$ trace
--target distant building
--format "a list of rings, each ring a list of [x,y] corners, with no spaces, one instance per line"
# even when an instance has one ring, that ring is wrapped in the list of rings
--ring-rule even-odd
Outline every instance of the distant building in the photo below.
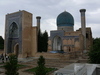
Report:
[[[35,57],[40,55],[44,55],[46,57],[52,58],[53,56],[53,55],[58,57],[60,54],[56,55],[58,54],[44,53],[45,54],[41,53],[39,54],[37,51],[37,35],[40,28],[40,21],[41,17],[39,16],[36,17],[37,21],[37,26],[32,27],[32,14],[26,11],[22,10],[19,11],[14,13],[8,14],[6,16],[5,33],[5,53],[9,54],[10,53],[15,53],[18,57],[22,58],[29,57]],[[86,28],[85,21],[85,9],[82,9],[80,10],[81,14],[81,21],[82,27],[75,31],[74,30],[74,19],[72,15],[66,11],[65,11],[58,15],[57,20],[57,30],[52,31],[50,32],[50,36],[48,42],[48,52],[53,51],[58,51],[63,50],[63,51],[68,53],[75,52],[73,53],[80,52],[80,54],[85,51],[88,50],[92,43],[92,35],[91,28]]]

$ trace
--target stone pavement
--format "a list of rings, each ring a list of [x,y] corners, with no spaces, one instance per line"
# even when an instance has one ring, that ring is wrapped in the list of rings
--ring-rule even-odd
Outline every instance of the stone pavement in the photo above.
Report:
[[[25,72],[23,71],[37,66],[37,60],[39,59],[35,58],[24,58],[22,59],[17,59],[19,60],[19,64],[28,65],[24,68],[19,69],[18,73],[19,71],[19,75],[34,75],[31,73]],[[46,67],[50,67],[59,69],[64,67],[65,66],[70,64],[73,63],[77,62],[77,60],[68,60],[54,59],[45,59],[46,64],[45,65]],[[5,75],[4,72],[4,68],[0,68],[0,72],[2,72],[0,75]],[[53,73],[48,74],[51,75],[53,75]],[[2,65],[3,64],[0,65],[1,67]],[[1,62],[1,61],[0,60],[0,62]]]

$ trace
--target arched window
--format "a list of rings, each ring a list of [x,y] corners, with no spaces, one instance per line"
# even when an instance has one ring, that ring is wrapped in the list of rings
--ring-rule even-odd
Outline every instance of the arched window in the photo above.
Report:
[[[10,25],[9,30],[9,36],[10,38],[17,37],[18,37],[18,27],[16,23],[14,22]]]

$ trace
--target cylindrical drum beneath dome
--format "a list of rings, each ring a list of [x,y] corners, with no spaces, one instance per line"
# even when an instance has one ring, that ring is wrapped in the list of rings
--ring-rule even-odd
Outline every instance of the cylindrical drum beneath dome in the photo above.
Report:
[[[66,32],[74,31],[74,30],[73,26],[61,26],[57,27],[57,30],[64,30]]]

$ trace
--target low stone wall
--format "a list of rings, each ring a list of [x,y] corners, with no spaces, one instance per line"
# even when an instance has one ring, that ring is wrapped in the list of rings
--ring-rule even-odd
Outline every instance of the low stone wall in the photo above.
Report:
[[[70,57],[70,59],[76,59],[82,57],[82,55],[81,51],[75,51],[77,52],[73,52],[69,53]]]
[[[35,54],[33,57],[38,58],[42,55],[44,58],[53,59],[61,59],[66,60],[64,59],[68,60],[73,59],[77,59],[82,58],[82,53],[80,52],[76,52],[64,53],[51,53],[45,52],[39,53],[40,52],[36,53]],[[18,54],[20,55],[17,57],[22,58],[22,54]],[[26,57],[25,56],[25,58],[26,58]]]
[[[41,55],[46,58],[55,59],[69,59],[69,54],[65,53],[61,54],[62,53],[48,53],[42,52],[44,53],[37,53],[36,52],[35,57],[40,57]]]

